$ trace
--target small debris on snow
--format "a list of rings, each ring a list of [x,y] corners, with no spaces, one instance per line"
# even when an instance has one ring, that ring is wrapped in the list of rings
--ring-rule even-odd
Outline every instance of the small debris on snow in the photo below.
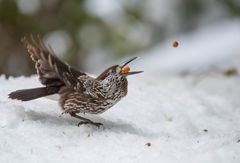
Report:
[[[150,147],[152,145],[150,144],[152,143],[148,142],[144,144],[146,145],[144,146]]]
[[[203,129],[203,130],[206,134],[208,131],[207,129]]]
[[[224,72],[224,75],[229,76],[233,76],[238,75],[238,73],[237,69],[233,68],[229,68],[229,69],[224,70],[223,74]]]
[[[173,118],[172,117],[168,117],[165,119],[169,122],[172,122],[173,120]]]

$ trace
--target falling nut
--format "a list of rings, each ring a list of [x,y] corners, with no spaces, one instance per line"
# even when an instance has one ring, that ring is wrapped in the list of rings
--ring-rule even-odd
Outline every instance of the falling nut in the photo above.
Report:
[[[172,45],[174,48],[178,48],[179,44],[178,41],[174,40],[176,41],[173,41]]]

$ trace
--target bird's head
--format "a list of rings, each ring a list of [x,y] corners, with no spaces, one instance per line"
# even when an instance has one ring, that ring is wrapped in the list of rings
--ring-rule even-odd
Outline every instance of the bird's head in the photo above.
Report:
[[[130,71],[130,67],[127,65],[131,62],[136,59],[138,58],[136,57],[134,57],[119,65],[115,65],[110,67],[107,69],[101,74],[96,78],[102,80],[108,77],[115,78],[125,78],[130,75],[138,74],[144,72],[142,71]]]

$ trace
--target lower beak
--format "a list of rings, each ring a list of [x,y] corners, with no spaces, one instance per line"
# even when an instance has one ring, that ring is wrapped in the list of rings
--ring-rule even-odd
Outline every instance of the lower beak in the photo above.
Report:
[[[133,75],[138,74],[144,72],[142,71],[134,71],[130,72],[124,74],[128,76],[129,75]]]

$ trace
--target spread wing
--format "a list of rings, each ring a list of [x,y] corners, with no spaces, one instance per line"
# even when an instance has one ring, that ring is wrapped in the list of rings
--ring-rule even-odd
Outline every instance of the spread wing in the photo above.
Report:
[[[24,38],[22,40],[26,48],[32,59],[35,63],[35,67],[39,76],[40,81],[43,85],[50,86],[58,86],[65,85],[70,88],[72,88],[76,90],[84,89],[82,83],[77,79],[81,76],[85,76],[86,74],[75,69],[66,64],[56,57],[53,51],[50,47],[48,48],[46,47],[39,37],[36,40],[32,35],[30,39]]]

